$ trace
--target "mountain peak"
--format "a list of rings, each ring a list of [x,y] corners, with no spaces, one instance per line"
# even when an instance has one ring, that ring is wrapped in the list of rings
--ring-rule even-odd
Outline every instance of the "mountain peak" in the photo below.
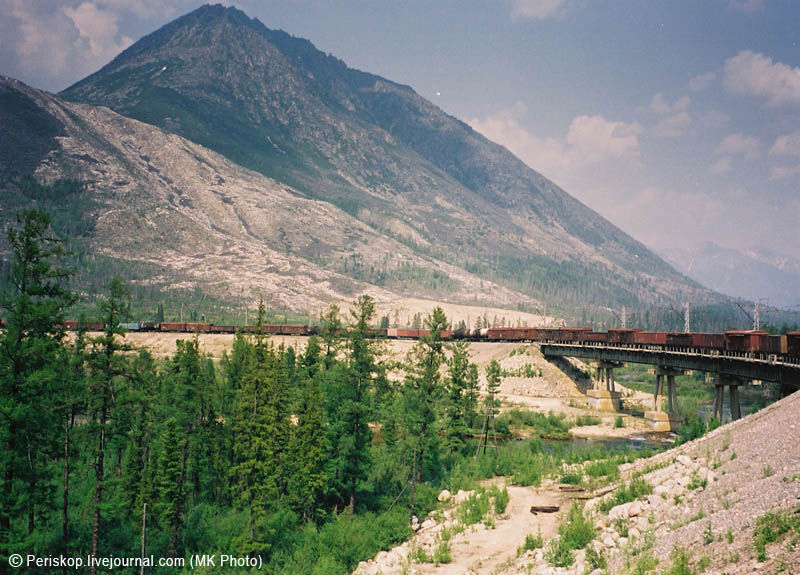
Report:
[[[605,306],[684,299],[683,291],[697,293],[700,287],[680,275],[649,250],[520,161],[506,149],[490,141],[405,86],[346,66],[341,60],[317,50],[310,41],[270,29],[235,8],[209,4],[175,20],[135,43],[102,69],[61,93],[68,100],[103,106],[209,147],[236,163],[283,183],[297,195],[330,203],[384,234],[404,242],[419,254],[448,261],[534,297],[550,281],[583,283],[596,276],[604,294],[594,303]]]

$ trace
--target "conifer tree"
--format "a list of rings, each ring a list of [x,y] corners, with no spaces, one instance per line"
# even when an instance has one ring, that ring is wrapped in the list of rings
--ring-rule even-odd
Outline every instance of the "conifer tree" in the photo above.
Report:
[[[266,553],[270,547],[266,523],[270,512],[274,510],[287,485],[286,462],[289,433],[289,417],[285,363],[261,331],[257,329],[250,359],[246,365],[237,394],[234,422],[234,465],[231,470],[236,500],[248,508],[249,516],[249,534],[240,541],[240,550],[245,553]],[[265,311],[263,301],[259,307],[258,326],[262,325]]]
[[[366,476],[370,463],[370,452],[371,432],[368,425],[370,414],[370,395],[377,370],[377,342],[369,336],[370,323],[375,313],[374,301],[368,296],[361,296],[354,304],[352,312],[353,321],[347,338],[347,349],[348,355],[346,364],[329,367],[324,379],[328,438],[331,453],[329,473],[333,482],[333,489],[348,508],[350,515],[355,512],[357,484]]]
[[[306,522],[315,519],[315,505],[324,488],[327,476],[325,470],[327,447],[325,442],[324,415],[322,408],[322,395],[317,381],[312,377],[306,377],[300,384],[296,413],[296,424],[290,427],[290,441],[288,451],[287,489],[290,505],[303,515]]]
[[[60,396],[56,389],[61,378],[56,357],[61,351],[63,332],[59,326],[66,310],[76,299],[63,285],[69,273],[58,265],[58,258],[64,254],[60,241],[51,234],[49,215],[40,211],[26,211],[17,216],[16,225],[9,230],[7,236],[12,251],[9,273],[10,291],[0,294],[0,309],[6,317],[6,330],[0,337],[0,436],[5,444],[0,451],[0,469],[2,473],[2,487],[0,491],[0,572],[8,572],[8,554],[24,548],[26,539],[34,535],[37,511],[49,504],[48,453],[57,453],[59,440],[62,436],[61,418],[49,416],[58,407],[52,403]]]
[[[120,326],[126,309],[125,300],[130,294],[119,278],[113,278],[110,284],[108,297],[99,305],[105,328],[102,335],[91,340],[92,347],[88,357],[89,374],[88,387],[88,407],[90,415],[90,430],[95,442],[93,466],[95,481],[92,505],[93,513],[91,547],[92,557],[99,557],[98,551],[101,528],[101,512],[104,502],[103,498],[106,466],[105,462],[107,447],[110,439],[109,422],[115,420],[117,388],[120,378],[127,373],[127,359],[121,352],[130,348],[117,340],[125,333]],[[96,571],[96,564],[92,563],[89,570],[93,575]]]
[[[402,387],[403,407],[403,425],[406,436],[406,450],[410,456],[411,466],[411,515],[414,511],[416,483],[423,478],[423,467],[435,468],[438,460],[438,447],[437,404],[442,391],[439,370],[444,359],[443,346],[441,332],[449,327],[446,317],[441,307],[436,307],[425,320],[424,325],[431,332],[421,338],[408,354],[406,369],[407,373]]]
[[[470,363],[468,367],[466,378],[466,385],[463,397],[464,401],[464,407],[463,409],[465,421],[469,429],[475,428],[475,419],[477,414],[479,393],[479,376],[477,364]]]
[[[445,410],[445,428],[446,446],[449,451],[454,452],[460,451],[464,447],[468,433],[465,410],[466,404],[466,395],[469,366],[469,342],[461,340],[450,345],[451,356],[448,362],[447,395],[447,402]]]

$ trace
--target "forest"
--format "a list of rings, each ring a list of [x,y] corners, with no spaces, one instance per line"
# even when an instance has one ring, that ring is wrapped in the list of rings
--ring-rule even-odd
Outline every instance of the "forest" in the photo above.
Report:
[[[413,535],[412,527],[436,509],[440,490],[481,489],[480,480],[504,475],[520,485],[538,485],[544,477],[560,477],[564,464],[604,458],[605,480],[614,478],[618,463],[648,454],[545,447],[541,438],[563,438],[571,424],[561,416],[511,411],[498,416],[495,427],[502,440],[511,425],[530,429],[530,440],[490,443],[487,422],[499,412],[496,393],[505,374],[495,360],[487,366],[485,393],[479,394],[479,369],[470,359],[468,342],[442,342],[441,332],[450,326],[440,307],[422,320],[431,333],[417,341],[401,361],[388,360],[384,341],[369,336],[377,320],[374,303],[367,295],[357,298],[346,315],[334,304],[320,317],[323,328],[302,350],[275,344],[262,333],[237,334],[230,349],[219,361],[203,353],[196,336],[178,341],[171,357],[158,358],[127,343],[120,325],[128,318],[130,290],[120,279],[110,280],[93,316],[82,314],[80,323],[103,320],[103,333],[65,333],[60,325],[79,297],[67,288],[70,272],[63,244],[53,234],[49,216],[40,210],[21,213],[7,234],[11,252],[0,306],[6,329],[0,332],[0,471],[0,573],[62,572],[66,570],[8,566],[11,557],[84,557],[84,573],[140,573],[139,566],[121,561],[148,557],[186,559],[196,555],[228,554],[252,561],[224,572],[347,573],[363,561]],[[182,568],[146,564],[148,573],[186,572]],[[421,559],[447,563],[449,552],[444,542],[434,558]],[[194,567],[196,573],[218,573],[219,564]],[[91,559],[117,558],[118,564],[85,563]],[[262,325],[265,312],[262,302],[255,325]],[[567,549],[554,551],[554,557],[570,556]],[[467,510],[473,522],[482,516]]]
[[[374,302],[366,295],[357,299],[347,322],[334,304],[324,315],[322,335],[310,338],[304,351],[274,345],[264,334],[237,334],[230,353],[217,362],[204,355],[196,339],[179,340],[172,358],[158,359],[125,343],[123,329],[130,292],[120,279],[111,280],[93,318],[106,322],[105,333],[91,336],[82,330],[68,337],[59,326],[78,296],[64,287],[70,272],[61,266],[65,254],[45,212],[31,211],[21,214],[7,236],[13,251],[5,290],[0,299],[6,330],[0,334],[0,435],[3,440],[0,509],[0,571],[7,572],[10,554],[139,557],[144,544],[148,556],[182,557],[190,553],[224,552],[262,559],[273,572],[343,572],[353,570],[357,561],[409,536],[412,515],[425,516],[435,503],[435,486],[467,451],[467,440],[478,414],[478,372],[464,343],[444,345],[439,334],[449,323],[439,308],[424,320],[432,333],[415,345],[402,366],[384,362],[381,341],[367,337],[375,318]],[[405,374],[398,382],[387,377],[391,368]]]

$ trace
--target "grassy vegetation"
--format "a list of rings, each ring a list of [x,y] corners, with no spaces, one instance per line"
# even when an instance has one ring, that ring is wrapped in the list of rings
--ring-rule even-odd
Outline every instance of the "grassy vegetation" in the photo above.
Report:
[[[513,409],[503,413],[496,418],[496,426],[498,433],[508,434],[510,429],[525,429],[534,433],[540,438],[551,439],[565,439],[569,437],[568,432],[570,425],[565,415],[550,413],[546,415],[538,412]]]
[[[551,540],[545,554],[546,559],[553,567],[570,567],[574,561],[574,551],[585,548],[596,536],[596,531],[591,520],[584,514],[582,505],[575,503],[571,508],[566,519],[559,527],[559,538]]]
[[[653,492],[653,486],[643,479],[639,478],[635,478],[628,483],[621,486],[615,491],[613,497],[605,500],[597,507],[602,511],[606,513],[615,506],[624,504],[645,497]]]
[[[540,531],[536,536],[530,534],[526,535],[525,541],[522,546],[517,549],[517,556],[521,555],[527,551],[531,551],[542,548],[545,545]]]
[[[574,424],[575,427],[586,426],[599,425],[603,422],[599,417],[591,415],[580,415],[576,417]]]
[[[768,512],[756,519],[753,534],[757,560],[762,563],[767,560],[766,546],[771,543],[778,541],[786,537],[788,533],[793,533],[793,540],[795,544],[800,540],[800,507],[798,507],[793,514],[788,511]]]

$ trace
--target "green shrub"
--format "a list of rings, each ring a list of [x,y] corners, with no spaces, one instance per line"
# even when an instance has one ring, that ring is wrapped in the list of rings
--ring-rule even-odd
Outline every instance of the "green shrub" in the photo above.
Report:
[[[613,525],[615,530],[619,535],[621,537],[629,537],[629,523],[627,519],[623,517],[619,517],[615,519]]]
[[[501,515],[505,510],[509,501],[509,495],[506,487],[504,486],[502,490],[500,490],[494,485],[494,507],[496,515]]]
[[[544,543],[540,532],[535,536],[530,534],[526,535],[525,541],[522,546],[517,549],[517,554],[518,556],[529,550],[532,551],[543,547]]]
[[[602,460],[600,461],[594,461],[587,464],[584,468],[585,473],[591,477],[599,477],[604,476],[608,477],[617,475],[618,471],[618,464],[612,460]]]
[[[587,564],[591,569],[593,571],[597,569],[603,570],[607,570],[607,560],[604,552],[602,549],[598,551],[593,545],[586,548],[586,560]]]
[[[689,557],[683,547],[675,546],[671,553],[672,564],[668,572],[668,575],[695,575],[689,564]]]
[[[643,552],[639,555],[632,571],[634,575],[652,575],[658,566],[658,561],[654,556],[650,550]]]
[[[628,484],[620,487],[616,490],[613,497],[602,502],[598,509],[604,512],[608,512],[613,507],[645,497],[653,492],[652,485],[640,478],[636,478],[631,480]]]
[[[768,512],[756,519],[753,533],[758,562],[766,561],[767,557],[766,550],[766,546],[771,543],[777,541],[786,533],[793,530],[800,535],[800,515],[796,514],[800,511],[799,507],[795,514],[791,514],[786,511],[772,512]]]
[[[551,566],[564,568],[572,566],[575,558],[574,551],[571,549],[559,539],[553,538],[548,544],[544,554],[545,559]]]
[[[617,428],[621,428],[625,427],[625,423],[623,418],[621,415],[617,415],[615,419],[614,427]]]
[[[599,425],[603,422],[599,417],[591,415],[580,415],[576,417],[574,425],[578,427],[585,426]]]
[[[559,528],[560,540],[565,545],[574,550],[581,549],[594,539],[596,531],[591,520],[584,515],[582,506],[578,503],[574,503],[570,510],[565,522],[561,524]]]
[[[582,481],[583,477],[581,473],[577,472],[569,472],[561,475],[559,480],[562,484],[575,485],[579,485]]]
[[[700,480],[699,476],[697,471],[693,471],[690,476],[690,481],[686,488],[689,490],[694,490],[700,488],[700,487],[705,488],[707,485],[707,479]]]
[[[449,543],[442,541],[435,547],[432,558],[432,562],[437,566],[440,564],[448,564],[452,562],[451,553]]]
[[[706,546],[710,544],[714,541],[714,535],[712,526],[710,521],[709,521],[704,531],[703,536],[703,542]]]
[[[470,495],[468,499],[461,504],[458,514],[461,522],[466,525],[472,525],[481,522],[484,517],[487,513],[489,509],[489,499],[484,492],[477,492]]]
[[[541,471],[534,467],[528,467],[515,473],[513,477],[515,484],[522,486],[538,486],[541,484],[542,476]]]

